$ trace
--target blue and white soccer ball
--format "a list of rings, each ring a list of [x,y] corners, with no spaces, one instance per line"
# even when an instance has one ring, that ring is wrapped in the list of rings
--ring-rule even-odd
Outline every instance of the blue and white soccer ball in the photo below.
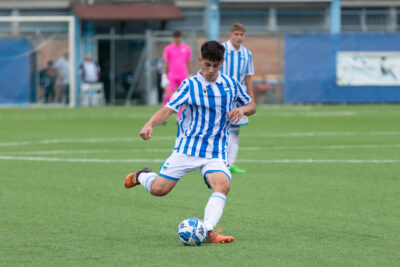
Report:
[[[178,234],[178,238],[184,245],[191,246],[199,246],[203,244],[206,240],[207,238],[207,232],[204,225],[203,221],[197,218],[193,217],[185,219],[179,224],[177,232]]]

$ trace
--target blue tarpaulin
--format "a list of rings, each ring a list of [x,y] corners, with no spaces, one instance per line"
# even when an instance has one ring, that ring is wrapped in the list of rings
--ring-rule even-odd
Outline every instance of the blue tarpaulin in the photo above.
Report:
[[[375,34],[356,33],[352,34],[319,34],[285,35],[284,86],[284,101],[287,103],[367,103],[400,102],[400,86],[340,86],[336,84],[336,56],[337,52],[346,51],[357,51],[361,52],[366,51],[370,52],[373,51],[382,52],[395,51],[400,52],[400,34]]]
[[[28,103],[30,99],[30,52],[29,54],[30,47],[29,40],[25,39],[13,39],[0,39],[0,104],[19,104]]]

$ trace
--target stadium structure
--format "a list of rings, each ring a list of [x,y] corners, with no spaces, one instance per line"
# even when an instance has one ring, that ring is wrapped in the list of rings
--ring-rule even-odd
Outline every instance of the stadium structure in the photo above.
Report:
[[[254,53],[255,74],[254,79],[257,103],[341,103],[400,102],[400,53],[396,46],[400,41],[400,0],[371,1],[373,0],[251,0],[153,1],[71,0],[9,1],[5,0],[0,2],[0,55],[2,62],[0,76],[2,87],[0,94],[0,104],[24,105],[43,104],[41,72],[51,60],[55,62],[64,52],[69,52],[69,82],[70,93],[64,105],[77,106],[84,104],[84,90],[80,78],[80,66],[86,54],[91,54],[100,68],[101,95],[105,103],[113,105],[158,104],[159,87],[157,67],[164,46],[171,41],[171,31],[178,29],[184,33],[185,42],[192,46],[194,71],[198,68],[196,60],[200,44],[207,39],[227,40],[231,24],[238,22],[244,24],[247,30],[246,46]],[[134,75],[128,89],[123,89],[121,76],[127,69]]]

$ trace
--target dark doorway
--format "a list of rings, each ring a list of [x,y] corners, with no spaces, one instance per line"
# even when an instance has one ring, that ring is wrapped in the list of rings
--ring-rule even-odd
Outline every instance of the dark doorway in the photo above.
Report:
[[[125,104],[125,100],[131,83],[136,71],[140,56],[144,51],[145,42],[142,40],[124,40],[118,39],[113,41],[114,45],[111,44],[112,40],[98,40],[98,57],[101,70],[101,81],[104,85],[105,96],[107,104],[114,104],[121,105]],[[135,89],[133,96],[133,101],[141,104],[144,100],[144,93],[139,89]],[[113,51],[110,49],[114,47]]]

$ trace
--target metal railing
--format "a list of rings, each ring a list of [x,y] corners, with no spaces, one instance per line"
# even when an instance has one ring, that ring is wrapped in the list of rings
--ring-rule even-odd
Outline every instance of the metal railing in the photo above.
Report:
[[[230,25],[236,22],[244,24],[249,31],[254,31],[267,33],[304,32],[329,32],[330,17],[329,8],[310,8],[306,9],[284,8],[271,9],[265,8],[258,10],[222,10],[220,14],[221,30],[223,32],[229,31]],[[400,8],[392,8],[387,7],[383,8],[342,8],[342,32],[395,32],[400,30]],[[187,10],[183,12],[185,17],[184,21],[172,21],[167,23],[167,29],[171,29],[194,30],[199,31],[204,30],[204,10]]]

